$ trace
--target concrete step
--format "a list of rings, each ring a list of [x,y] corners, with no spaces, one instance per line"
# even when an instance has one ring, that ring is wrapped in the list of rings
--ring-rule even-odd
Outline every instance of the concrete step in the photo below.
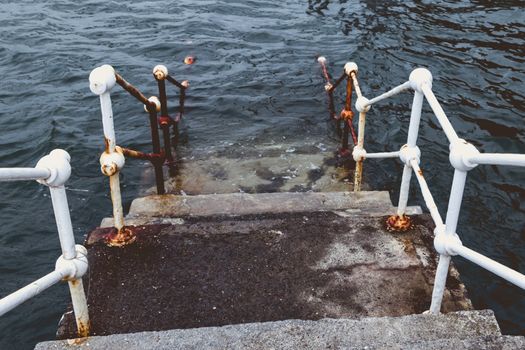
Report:
[[[259,193],[255,194],[239,193],[185,196],[179,195],[153,195],[136,199],[132,202],[127,219],[127,225],[142,225],[148,223],[170,223],[169,218],[189,216],[240,215],[307,212],[344,211],[349,215],[360,214],[371,216],[380,216],[389,215],[395,212],[396,208],[392,206],[388,191],[364,191],[362,192],[295,192],[273,193]],[[407,215],[422,214],[419,206],[407,208]],[[112,218],[105,218],[102,222],[101,227],[107,227],[112,226]],[[165,220],[150,220],[153,216]]]
[[[130,227],[136,238],[133,244],[122,247],[107,247],[106,238],[112,229],[100,228],[90,233],[85,244],[90,264],[88,299],[93,335],[102,335],[172,329],[221,326],[225,325],[293,319],[352,318],[408,315],[423,312],[429,308],[436,265],[431,220],[428,215],[415,215],[413,229],[403,233],[392,233],[386,229],[385,218],[365,215],[349,215],[344,212],[302,212],[290,213],[172,218],[173,223]],[[472,309],[471,303],[455,269],[451,268],[443,303],[443,312]],[[66,338],[74,335],[74,320],[66,313],[60,337]]]
[[[82,348],[91,349],[137,350],[142,349],[325,349],[329,348],[336,349],[342,348],[349,349],[433,349],[456,348],[479,349],[502,349],[519,348],[525,343],[521,337],[502,337],[497,322],[491,310],[482,311],[465,311],[439,315],[418,314],[399,317],[373,317],[358,319],[323,319],[315,321],[299,320],[290,320],[271,322],[230,325],[221,327],[209,327],[123,334],[90,337],[83,340]],[[39,350],[70,349],[68,341],[42,342],[35,347]]]
[[[525,337],[519,336],[486,336],[482,337],[475,337],[464,339],[447,338],[435,340],[425,341],[408,342],[403,344],[387,344],[375,345],[364,347],[358,347],[358,349],[391,350],[400,350],[404,349],[419,350],[431,350],[454,349],[489,350],[508,350],[525,349]]]

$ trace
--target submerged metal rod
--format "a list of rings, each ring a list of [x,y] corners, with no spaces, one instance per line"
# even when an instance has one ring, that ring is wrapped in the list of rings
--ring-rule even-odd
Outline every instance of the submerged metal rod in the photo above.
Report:
[[[171,147],[170,129],[169,126],[173,121],[171,119],[168,114],[167,101],[165,81],[166,74],[158,77],[154,74],[155,78],[157,81],[159,93],[159,97],[161,108],[161,114],[159,122],[163,135],[164,152],[167,160],[170,165],[173,161],[173,157]]]
[[[164,154],[161,152],[160,139],[158,128],[158,125],[156,108],[148,108],[149,114],[151,134],[153,153],[160,154],[164,159]],[[157,194],[165,194],[164,178],[162,164],[162,162],[152,164],[154,165],[155,176],[156,180]]]
[[[179,102],[179,120],[176,120],[175,123],[178,123],[181,118],[182,120],[182,117],[184,113],[186,92],[186,88],[182,88],[180,91]],[[175,135],[178,137],[178,131]]]
[[[341,151],[345,151],[348,150],[349,131],[350,128],[347,122],[345,121],[344,120],[343,133],[341,140]]]
[[[169,127],[170,126],[168,121],[161,121],[160,125],[163,135],[163,137],[164,149],[167,162],[171,164],[174,160],[171,148],[171,143]]]

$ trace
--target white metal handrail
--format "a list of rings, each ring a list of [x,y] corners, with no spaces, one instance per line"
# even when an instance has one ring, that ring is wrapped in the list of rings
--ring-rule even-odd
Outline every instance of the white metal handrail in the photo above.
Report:
[[[65,189],[64,185],[71,175],[70,156],[65,150],[56,149],[40,159],[34,168],[0,168],[0,181],[35,180],[49,187],[61,247],[62,255],[57,259],[54,271],[24,287],[0,299],[0,316],[6,313],[55,284],[63,280],[68,281],[79,337],[88,337],[90,326],[87,303],[82,281],[82,276],[88,271],[87,249],[81,245],[75,245],[73,231]]]
[[[470,143],[460,138],[457,134],[432,90],[432,75],[427,69],[417,68],[411,73],[408,81],[370,100],[363,96],[357,78],[358,66],[353,62],[348,62],[344,68],[346,73],[352,80],[358,97],[355,106],[359,113],[358,142],[352,152],[356,165],[354,185],[356,192],[360,190],[363,162],[367,158],[400,158],[404,165],[397,211],[397,219],[406,219],[405,213],[408,200],[410,181],[413,172],[414,172],[427,207],[436,226],[434,244],[436,251],[440,254],[433,291],[430,312],[436,314],[440,312],[451,256],[459,255],[525,290],[525,275],[501,264],[464,246],[456,232],[466,179],[468,171],[481,164],[500,165],[525,166],[525,154],[507,154],[481,153]],[[454,176],[449,198],[446,218],[444,223],[419,166],[421,154],[417,144],[423,101],[426,99],[443,130],[450,144],[449,160],[454,169]],[[372,105],[409,89],[414,91],[407,142],[399,151],[375,153],[367,153],[364,147],[365,124],[366,114]]]

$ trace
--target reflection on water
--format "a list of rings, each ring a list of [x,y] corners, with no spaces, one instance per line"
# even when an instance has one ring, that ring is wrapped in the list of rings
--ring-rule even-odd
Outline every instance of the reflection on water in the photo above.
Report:
[[[1,110],[0,165],[5,166],[30,165],[54,147],[63,147],[72,154],[73,174],[68,191],[77,240],[111,212],[106,180],[99,174],[98,155],[103,146],[97,98],[89,92],[87,79],[90,69],[102,63],[110,63],[148,95],[156,93],[150,69],[158,63],[165,63],[176,78],[190,80],[185,127],[186,140],[181,151],[190,157],[197,148],[229,153],[228,144],[253,148],[267,144],[297,144],[309,147],[323,143],[329,152],[338,146],[328,118],[320,73],[314,58],[320,53],[329,58],[332,71],[340,70],[347,59],[358,62],[362,92],[370,98],[406,80],[413,67],[426,66],[434,73],[434,89],[459,135],[486,152],[525,152],[524,105],[525,15],[520,2],[461,1],[457,2],[405,1],[281,1],[277,7],[274,1],[131,2],[127,3],[93,0],[85,2],[53,1],[4,3],[0,14]],[[474,169],[469,176],[459,230],[465,244],[518,270],[525,271],[525,200],[522,169],[484,166]],[[0,184],[3,197],[0,207],[0,295],[4,295],[51,270],[59,250],[47,190],[34,183]],[[68,300],[66,287],[58,286],[0,319],[0,348],[31,348],[35,341],[52,338],[56,323]],[[458,264],[476,306],[494,308],[504,332],[518,333],[525,329],[525,293],[460,259]],[[422,167],[443,215],[452,175],[444,136],[426,106],[420,136]],[[406,138],[411,97],[405,94],[374,107],[368,117],[366,146],[369,151],[396,150]],[[147,117],[134,99],[118,91],[113,97],[118,144],[149,151]],[[373,188],[391,190],[395,199],[402,166],[394,160],[379,162],[370,160],[365,163],[365,179]],[[147,166],[137,161],[128,161],[122,179],[126,203],[151,184],[143,175]],[[262,166],[258,173],[263,177],[285,176],[286,169],[267,170],[272,166]],[[199,58],[191,67],[181,62],[189,54]],[[414,203],[422,203],[419,193],[414,189]]]

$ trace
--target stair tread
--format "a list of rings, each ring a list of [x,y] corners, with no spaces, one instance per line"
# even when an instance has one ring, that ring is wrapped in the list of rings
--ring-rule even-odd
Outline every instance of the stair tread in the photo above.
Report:
[[[99,337],[91,337],[86,340],[90,349],[122,349],[131,350],[148,348],[165,349],[213,349],[218,348],[241,349],[265,349],[269,348],[290,349],[348,348],[355,349],[361,348],[374,349],[402,349],[408,345],[415,349],[439,349],[458,344],[463,348],[495,349],[491,344],[505,345],[504,349],[524,343],[523,337],[502,337],[493,312],[489,310],[456,312],[440,315],[417,314],[398,317],[370,317],[357,319],[288,320],[271,322],[253,323],[222,326],[122,334]],[[67,349],[67,341],[56,341],[37,344],[36,350],[55,349]]]

